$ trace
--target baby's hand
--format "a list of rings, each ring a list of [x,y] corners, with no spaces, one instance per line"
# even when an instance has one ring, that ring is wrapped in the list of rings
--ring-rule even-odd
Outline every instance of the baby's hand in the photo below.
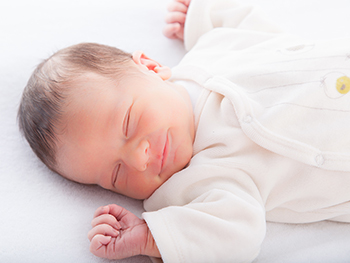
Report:
[[[177,38],[183,40],[184,36],[184,23],[185,25],[187,11],[191,0],[174,0],[169,4],[168,9],[169,13],[166,16],[165,20],[167,24],[164,28],[163,33],[166,37],[173,39]]]
[[[160,257],[160,254],[150,231],[145,221],[136,216],[122,207],[115,205],[108,205],[97,209],[92,220],[92,229],[88,232],[88,237],[90,241],[90,250],[95,256],[111,259],[121,259],[141,254],[156,257]]]

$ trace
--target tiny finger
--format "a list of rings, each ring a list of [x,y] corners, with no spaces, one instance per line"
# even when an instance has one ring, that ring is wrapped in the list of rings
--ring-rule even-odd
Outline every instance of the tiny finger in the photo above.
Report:
[[[172,24],[168,24],[164,27],[163,32],[163,34],[167,37],[171,39],[173,39],[177,38],[176,33],[180,31],[181,27],[182,26],[178,23],[174,23]]]
[[[91,226],[94,227],[101,224],[107,224],[113,227],[118,230],[122,227],[121,226],[120,224],[114,216],[110,214],[103,214],[99,216],[94,218],[91,223]]]
[[[88,238],[90,241],[92,240],[94,236],[98,235],[102,235],[107,236],[116,237],[119,235],[119,231],[115,229],[109,225],[105,224],[101,224],[94,227],[88,232]]]
[[[170,12],[172,13],[168,13],[165,18],[165,22],[170,24],[173,23],[177,23],[184,24],[186,20],[186,14],[179,12]]]
[[[100,207],[96,210],[94,214],[94,218],[95,218],[103,214],[108,214],[109,212],[109,206],[102,206]]]
[[[180,2],[177,2],[173,1],[171,2],[170,2],[167,8],[168,11],[171,12],[178,12],[187,13],[188,7],[184,4]]]
[[[175,1],[183,4],[188,7],[190,4],[191,0],[175,0]]]
[[[118,221],[120,221],[123,217],[129,213],[129,211],[122,207],[114,204],[112,204],[108,206],[109,208],[109,214],[113,215],[117,220]]]
[[[110,243],[111,239],[111,236],[97,235],[93,237],[90,244],[90,252],[99,257],[105,257],[107,249],[107,245]]]

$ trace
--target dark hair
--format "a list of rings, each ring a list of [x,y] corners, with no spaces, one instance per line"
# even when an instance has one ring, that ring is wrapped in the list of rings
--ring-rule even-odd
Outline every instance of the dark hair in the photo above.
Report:
[[[67,98],[70,90],[74,89],[73,80],[86,72],[92,72],[107,76],[118,77],[122,76],[126,71],[127,62],[131,61],[132,55],[113,47],[92,43],[83,43],[60,50],[38,65],[31,76],[23,92],[18,112],[18,119],[20,130],[28,142],[34,152],[42,162],[52,170],[56,172],[56,159],[55,157],[57,149],[57,127],[64,112],[64,107],[67,103]]]

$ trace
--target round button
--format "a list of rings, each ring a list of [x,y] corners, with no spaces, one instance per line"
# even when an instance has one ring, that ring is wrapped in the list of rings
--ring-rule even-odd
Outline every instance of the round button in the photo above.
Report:
[[[279,52],[286,55],[295,55],[297,54],[306,52],[310,51],[314,48],[314,44],[312,43],[308,43],[304,44],[298,44],[281,49],[278,50],[278,52]]]
[[[244,117],[243,121],[246,123],[251,123],[252,121],[252,117],[249,115],[248,115]]]
[[[345,95],[350,91],[350,78],[346,76],[347,75],[342,72],[331,72],[327,74],[322,78],[321,84],[327,97],[331,98],[332,99],[336,99],[340,98]]]
[[[325,160],[323,156],[321,155],[317,155],[315,158],[315,159],[317,166],[322,166],[324,164]]]
[[[343,77],[339,77],[336,81],[336,87],[337,91],[341,94],[345,94],[349,92],[350,90],[350,78],[346,76],[341,76]]]

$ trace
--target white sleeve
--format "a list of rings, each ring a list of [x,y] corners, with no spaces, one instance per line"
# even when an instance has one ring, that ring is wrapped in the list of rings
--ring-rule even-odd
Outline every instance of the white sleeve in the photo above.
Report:
[[[259,254],[260,247],[265,235],[265,213],[261,204],[254,198],[238,187],[235,194],[229,191],[217,189],[211,190],[203,194],[185,206],[170,206],[154,212],[147,212],[143,213],[143,217],[146,221],[153,235],[162,256],[163,261],[167,263],[176,262],[176,263],[187,262],[250,262]]]
[[[228,27],[243,30],[248,30],[261,31],[273,33],[278,33],[282,31],[279,28],[271,23],[258,7],[243,5],[234,0],[192,0],[188,11],[185,25],[184,40],[186,50],[190,50],[201,36],[214,28],[221,27]]]

